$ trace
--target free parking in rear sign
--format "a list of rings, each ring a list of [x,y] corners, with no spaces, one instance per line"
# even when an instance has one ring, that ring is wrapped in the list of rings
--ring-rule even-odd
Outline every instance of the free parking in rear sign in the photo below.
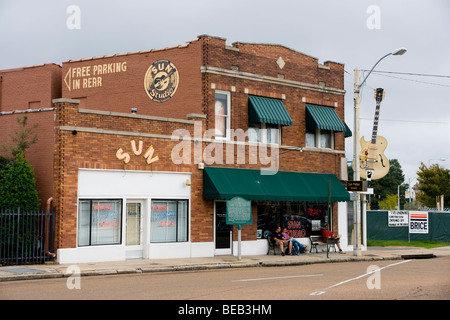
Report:
[[[420,234],[428,234],[429,224],[428,216],[428,212],[414,211],[410,211],[409,214],[409,233]]]

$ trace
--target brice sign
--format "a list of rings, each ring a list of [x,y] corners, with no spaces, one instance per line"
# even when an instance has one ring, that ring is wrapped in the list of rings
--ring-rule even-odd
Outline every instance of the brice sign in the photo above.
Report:
[[[409,214],[409,233],[420,234],[428,234],[429,227],[428,212],[414,211],[410,211]]]

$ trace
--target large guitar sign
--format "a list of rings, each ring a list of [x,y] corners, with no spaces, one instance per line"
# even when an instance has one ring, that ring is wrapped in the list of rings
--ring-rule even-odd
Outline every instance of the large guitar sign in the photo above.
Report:
[[[381,102],[384,97],[384,89],[380,88],[375,89],[376,108],[371,141],[365,141],[363,136],[360,140],[361,150],[359,154],[360,169],[360,176],[368,180],[375,180],[384,177],[389,171],[390,165],[388,160],[384,154],[384,152],[388,144],[386,139],[381,136],[377,136],[380,107]]]

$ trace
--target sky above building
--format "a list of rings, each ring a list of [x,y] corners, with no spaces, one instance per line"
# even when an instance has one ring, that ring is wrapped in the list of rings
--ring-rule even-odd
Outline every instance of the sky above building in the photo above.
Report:
[[[370,76],[362,89],[361,106],[361,135],[368,141],[372,134],[375,105],[373,90],[380,87],[385,89],[386,94],[381,106],[378,134],[386,138],[389,144],[384,154],[390,159],[399,159],[407,182],[415,183],[416,173],[421,162],[427,165],[436,163],[445,168],[450,168],[450,40],[450,0],[397,0],[318,0],[314,1],[292,0],[251,0],[174,0],[170,1],[136,0],[42,0],[38,1],[2,0],[0,4],[0,70],[46,63],[60,64],[65,61],[176,46],[197,39],[198,35],[205,34],[226,38],[227,42],[276,43],[318,58],[321,63],[328,60],[345,63],[345,120],[353,132],[353,95],[354,69],[369,70],[384,55],[401,47],[408,48],[404,56],[390,56],[384,59]],[[353,138],[346,138],[346,158],[351,161],[353,153]],[[361,80],[368,74],[361,71]]]

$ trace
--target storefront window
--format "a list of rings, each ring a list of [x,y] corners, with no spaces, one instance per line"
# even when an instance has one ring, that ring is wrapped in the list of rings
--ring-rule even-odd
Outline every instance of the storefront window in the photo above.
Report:
[[[321,231],[325,224],[327,211],[327,204],[309,203],[274,202],[273,202],[261,202],[257,207],[258,230],[264,231],[267,230],[273,232],[276,226],[287,227],[289,235],[295,238],[307,237],[312,234],[321,234]]]
[[[100,245],[117,244],[121,244],[121,234],[122,204],[121,200],[79,200],[78,227],[78,245],[81,246]]]
[[[152,202],[151,225],[151,242],[157,243],[162,242],[182,242],[188,240],[188,204],[187,200],[156,200]]]

